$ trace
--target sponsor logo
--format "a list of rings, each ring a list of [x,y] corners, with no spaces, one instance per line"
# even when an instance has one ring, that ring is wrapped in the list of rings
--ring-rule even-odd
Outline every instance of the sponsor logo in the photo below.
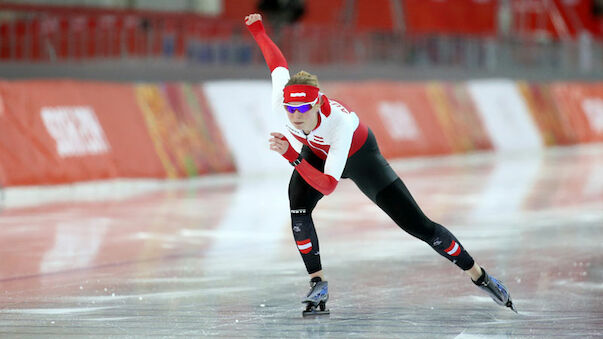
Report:
[[[294,225],[293,227],[293,231],[297,233],[301,232],[301,227],[298,225]]]
[[[378,108],[378,113],[386,128],[391,137],[396,140],[416,140],[420,138],[421,134],[416,122],[410,110],[406,104],[402,102],[380,102]]]
[[[339,103],[335,101],[331,100],[331,105],[339,109],[344,113],[346,114],[350,114],[351,112],[344,107],[344,106]]]
[[[306,97],[306,93],[304,92],[294,92],[296,93],[292,93],[291,92],[290,97]]]
[[[60,157],[67,157],[91,155],[96,155],[108,152],[110,148],[102,128],[92,108],[87,106],[77,107],[68,107],[42,107],[40,114],[43,122],[49,135],[56,141],[56,150]]]
[[[299,251],[304,254],[308,254],[312,249],[312,244],[310,239],[305,239],[307,240],[297,241],[296,241]]]
[[[457,256],[460,254],[461,250],[461,248],[458,243],[457,243],[453,240],[451,244],[448,248],[444,250],[448,255],[453,256]]]
[[[290,213],[293,214],[302,214],[306,213],[306,209],[294,209],[296,210],[291,210]]]
[[[603,133],[603,99],[597,98],[589,98],[582,101],[581,105],[584,112],[586,116],[590,126],[593,131],[597,133]]]
[[[437,246],[441,244],[442,242],[443,241],[439,240],[439,238],[436,238],[433,243],[433,246]]]

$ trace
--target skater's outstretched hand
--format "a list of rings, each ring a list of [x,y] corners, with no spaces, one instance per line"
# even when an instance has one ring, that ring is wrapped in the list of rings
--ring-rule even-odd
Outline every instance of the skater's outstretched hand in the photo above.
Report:
[[[262,21],[262,18],[260,14],[255,13],[253,14],[248,15],[245,17],[245,21],[246,25],[250,26],[252,24],[257,21]]]
[[[290,145],[287,139],[281,133],[273,132],[269,134],[273,137],[269,139],[270,145],[270,149],[277,152],[282,155],[286,152],[288,147],[290,147]]]
[[[280,154],[288,160],[288,161],[293,162],[300,155],[293,148],[290,144],[286,137],[280,133],[276,132],[269,133],[273,137],[269,139],[270,145],[270,149]]]

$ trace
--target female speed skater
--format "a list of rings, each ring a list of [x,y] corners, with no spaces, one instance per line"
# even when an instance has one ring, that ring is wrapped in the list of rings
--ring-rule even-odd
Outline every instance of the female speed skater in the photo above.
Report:
[[[497,303],[516,311],[506,287],[477,264],[462,245],[449,230],[425,216],[404,184],[380,153],[375,137],[370,129],[360,121],[356,114],[321,92],[316,76],[302,71],[290,77],[287,63],[280,50],[266,34],[260,14],[252,14],[245,17],[245,24],[260,48],[271,72],[272,86],[272,108],[280,117],[287,116],[283,120],[293,142],[302,143],[301,152],[297,152],[284,135],[273,132],[270,139],[270,149],[280,154],[294,166],[288,189],[293,236],[310,277],[310,291],[302,301],[307,306],[302,315],[329,314],[325,308],[328,297],[328,284],[324,277],[319,252],[319,244],[312,216],[313,209],[322,197],[333,192],[341,178],[349,178],[403,230],[425,242],[437,252],[468,274],[473,282],[489,295]]]

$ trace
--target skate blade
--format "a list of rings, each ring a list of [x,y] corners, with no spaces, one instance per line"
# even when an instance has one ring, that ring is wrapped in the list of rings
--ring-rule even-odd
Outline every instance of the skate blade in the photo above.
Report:
[[[311,310],[309,311],[302,311],[302,316],[304,317],[308,317],[321,316],[330,315],[330,310],[326,310],[322,311],[318,310]]]
[[[508,301],[506,305],[508,307],[517,314],[518,314],[518,312],[514,304],[510,301]]]

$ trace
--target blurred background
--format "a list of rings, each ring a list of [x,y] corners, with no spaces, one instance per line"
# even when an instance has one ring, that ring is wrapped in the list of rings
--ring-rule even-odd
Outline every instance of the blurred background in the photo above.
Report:
[[[22,0],[18,1],[0,1],[0,75],[9,78],[66,76],[110,80],[183,80],[194,81],[225,78],[266,78],[265,67],[261,54],[242,23],[245,15],[258,11],[264,14],[270,34],[293,67],[309,67],[319,70],[323,79],[367,78],[422,79],[459,79],[499,76],[532,79],[558,79],[562,78],[601,79],[603,75],[603,0],[276,0]]]

